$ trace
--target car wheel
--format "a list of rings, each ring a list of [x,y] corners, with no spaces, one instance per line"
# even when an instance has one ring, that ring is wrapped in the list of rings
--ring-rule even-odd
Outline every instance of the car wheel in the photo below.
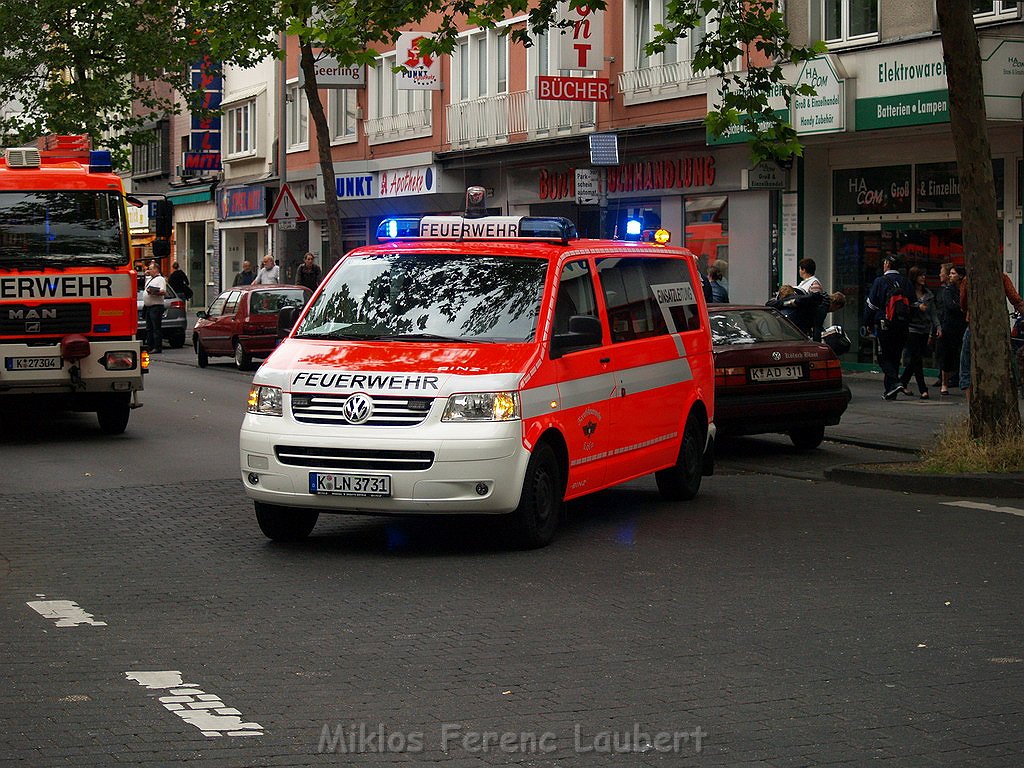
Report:
[[[672,466],[654,473],[659,492],[663,499],[672,501],[691,500],[698,494],[702,477],[704,446],[705,448],[704,429],[692,415],[687,422],[676,463]]]
[[[236,366],[239,370],[249,370],[252,364],[252,358],[243,348],[240,342],[236,340],[233,347],[233,355]]]
[[[182,332],[173,334],[168,337],[169,346],[175,349],[179,349],[183,347],[185,342],[185,334],[183,330]]]
[[[543,547],[552,541],[560,523],[563,501],[563,490],[559,465],[553,449],[545,442],[536,447],[528,463],[519,504],[512,515],[517,537],[521,545],[527,548]]]
[[[789,431],[789,436],[794,446],[800,450],[809,450],[817,448],[824,439],[825,426],[822,424],[795,428]]]
[[[121,434],[126,430],[131,409],[130,400],[130,394],[119,394],[106,395],[97,409],[97,416],[100,429],[104,434],[112,435]]]
[[[295,542],[305,539],[312,531],[317,521],[319,513],[313,510],[276,506],[256,501],[254,504],[257,521],[261,530],[266,537],[276,542]]]
[[[197,356],[197,365],[201,368],[205,368],[208,366],[209,360],[208,354],[201,341],[197,339],[195,343],[195,347]]]

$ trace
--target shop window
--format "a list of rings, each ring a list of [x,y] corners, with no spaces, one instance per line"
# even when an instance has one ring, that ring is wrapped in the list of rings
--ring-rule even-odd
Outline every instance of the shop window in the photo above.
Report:
[[[878,39],[878,0],[821,0],[820,6],[822,37],[825,42],[833,45],[871,42]]]

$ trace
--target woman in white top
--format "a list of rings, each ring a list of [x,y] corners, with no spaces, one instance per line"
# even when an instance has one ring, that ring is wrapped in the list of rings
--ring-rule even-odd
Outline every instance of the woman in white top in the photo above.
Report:
[[[803,258],[798,264],[798,271],[801,281],[796,287],[800,290],[806,293],[823,293],[824,289],[820,281],[815,277],[816,265],[815,260],[808,258]]]

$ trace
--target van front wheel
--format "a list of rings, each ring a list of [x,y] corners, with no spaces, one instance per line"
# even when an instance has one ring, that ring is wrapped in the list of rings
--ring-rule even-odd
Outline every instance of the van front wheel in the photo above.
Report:
[[[254,502],[255,512],[260,529],[268,539],[279,542],[295,542],[305,539],[312,531],[317,521],[319,512],[310,510],[279,506],[258,502]]]
[[[552,541],[560,521],[563,502],[563,498],[560,468],[553,450],[548,444],[540,444],[534,451],[528,463],[519,504],[513,515],[519,538],[523,546],[529,548],[543,547]]]
[[[693,499],[699,491],[702,475],[702,466],[704,446],[704,434],[692,416],[687,422],[676,463],[677,464],[655,473],[655,479],[660,495],[666,500],[675,501]]]

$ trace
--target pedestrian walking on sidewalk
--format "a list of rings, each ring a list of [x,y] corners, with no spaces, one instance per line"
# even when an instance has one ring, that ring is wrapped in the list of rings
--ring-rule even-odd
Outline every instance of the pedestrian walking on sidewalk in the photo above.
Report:
[[[884,377],[883,399],[894,400],[902,390],[899,378],[899,365],[909,329],[909,323],[887,316],[890,300],[900,295],[909,299],[915,292],[909,281],[898,270],[901,262],[896,254],[887,254],[883,260],[883,273],[874,280],[867,296],[865,322],[867,326],[874,328],[878,343],[878,362]]]
[[[924,359],[932,345],[939,326],[934,294],[926,286],[926,271],[916,266],[909,270],[908,278],[915,290],[911,306],[911,314],[904,352],[904,369],[900,379],[902,394],[913,395],[906,389],[912,376],[916,379],[921,400],[930,399],[929,391],[924,374]]]

